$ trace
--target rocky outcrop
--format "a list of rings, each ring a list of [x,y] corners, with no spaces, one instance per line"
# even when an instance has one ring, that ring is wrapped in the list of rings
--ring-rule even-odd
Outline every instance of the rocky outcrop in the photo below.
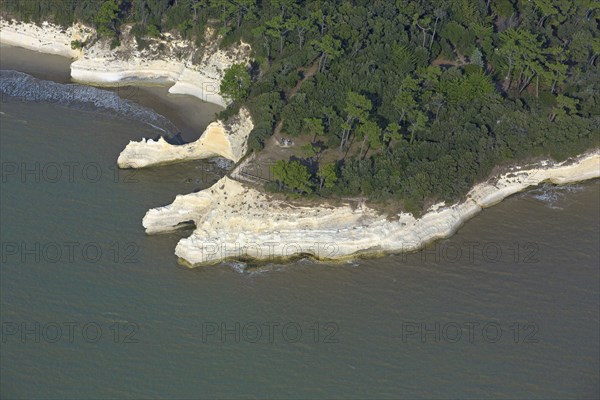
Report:
[[[166,142],[162,137],[157,140],[145,139],[138,142],[131,141],[121,153],[118,158],[118,164],[120,168],[138,168],[220,156],[236,162],[240,160],[247,151],[247,138],[253,128],[252,118],[246,108],[242,108],[237,115],[226,122],[220,120],[210,123],[200,138],[194,142],[183,145],[172,145]]]
[[[267,261],[308,254],[320,260],[341,260],[363,254],[414,251],[432,241],[452,235],[462,224],[486,207],[492,206],[508,196],[545,181],[561,185],[600,177],[600,155],[597,151],[569,163],[554,164],[547,162],[530,169],[515,168],[503,175],[494,183],[483,183],[476,185],[462,202],[447,207],[438,205],[418,219],[409,214],[400,214],[390,219],[365,206],[354,209],[349,206],[337,206],[301,207],[268,198],[265,194],[226,177],[202,192],[178,196],[172,204],[148,211],[142,221],[147,233],[158,233],[172,230],[182,223],[193,221],[197,227],[191,236],[180,241],[174,252],[186,265],[193,266],[214,263],[227,259],[253,259]]]

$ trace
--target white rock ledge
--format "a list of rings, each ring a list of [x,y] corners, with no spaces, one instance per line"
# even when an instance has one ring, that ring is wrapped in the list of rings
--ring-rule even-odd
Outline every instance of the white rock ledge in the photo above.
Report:
[[[117,160],[119,168],[141,168],[145,167],[219,156],[229,159],[237,163],[247,151],[247,139],[253,128],[251,116],[247,109],[242,108],[237,115],[225,123],[220,120],[210,123],[200,138],[194,142],[183,145],[172,145],[168,143],[161,137],[157,141],[144,139],[138,142],[132,140],[121,153]]]
[[[177,196],[173,204],[149,210],[143,219],[143,225],[149,234],[171,231],[182,223],[193,221],[197,227],[191,236],[179,241],[174,252],[185,265],[194,266],[217,263],[229,259],[250,259],[264,261],[283,259],[301,255],[308,255],[321,260],[342,260],[365,254],[373,255],[418,250],[431,241],[450,236],[465,222],[484,208],[494,205],[503,199],[528,187],[547,181],[557,184],[565,184],[600,177],[600,154],[597,150],[573,161],[555,164],[543,163],[537,168],[523,170],[516,168],[500,177],[495,184],[483,183],[476,185],[468,194],[465,201],[447,207],[437,206],[417,220],[410,214],[400,214],[391,221],[368,207],[352,208],[348,206],[331,207],[326,205],[315,207],[299,207],[280,201],[269,200],[266,195],[226,176],[209,188],[198,193]]]
[[[114,49],[110,49],[110,43],[107,39],[98,40],[92,45],[86,46],[82,49],[71,49],[71,41],[78,40],[83,42],[96,36],[94,29],[78,24],[65,29],[46,22],[39,26],[33,23],[26,23],[0,18],[0,42],[48,54],[60,55],[74,59],[71,65],[71,76],[74,81],[87,84],[112,86],[125,83],[165,81],[175,83],[169,89],[169,93],[190,95],[205,101],[225,107],[229,103],[220,95],[220,83],[227,68],[236,63],[248,63],[251,47],[244,43],[225,49],[220,49],[211,29],[207,30],[204,48],[197,49],[194,44],[188,41],[175,39],[168,34],[162,39],[148,39],[149,47],[140,51],[128,25],[123,27],[124,36],[121,45]],[[191,60],[192,54],[201,54],[200,59],[195,64]]]

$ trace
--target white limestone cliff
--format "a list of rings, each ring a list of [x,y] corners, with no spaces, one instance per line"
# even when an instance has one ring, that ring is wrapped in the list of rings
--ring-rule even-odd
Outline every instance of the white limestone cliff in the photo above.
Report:
[[[432,241],[450,236],[466,221],[482,210],[513,194],[543,182],[563,184],[600,177],[600,153],[596,151],[569,163],[543,163],[535,168],[524,170],[517,167],[499,177],[496,183],[479,183],[468,194],[465,200],[450,206],[437,206],[418,219],[409,214],[400,214],[391,220],[364,206],[354,209],[349,206],[336,206],[300,207],[281,201],[269,199],[267,195],[225,176],[211,187],[198,193],[177,196],[173,204],[149,210],[142,221],[147,233],[158,233],[173,230],[181,223],[194,221],[196,228],[191,236],[179,241],[174,253],[186,264],[192,266],[214,263],[228,259],[254,259],[264,261],[283,259],[300,255],[309,255],[322,260],[342,260],[364,254],[415,251]]]
[[[40,26],[33,23],[26,23],[0,18],[0,43],[21,47],[44,53],[65,56],[74,60],[71,65],[71,76],[74,81],[96,85],[114,85],[151,82],[172,82],[169,92],[175,94],[186,94],[225,107],[228,102],[219,94],[220,83],[226,69],[236,63],[248,63],[251,47],[244,43],[224,49],[219,48],[219,38],[211,29],[207,29],[203,48],[196,48],[192,42],[178,39],[167,33],[163,34],[161,39],[147,39],[147,47],[140,51],[130,25],[122,28],[121,44],[112,50],[109,39],[94,40],[95,31],[91,28],[78,24],[64,28],[45,22]],[[71,45],[73,41],[90,42],[80,49],[73,49]]]
[[[30,23],[25,23],[14,20],[8,20],[0,18],[0,42],[4,44],[26,48],[30,50],[72,58],[79,58],[82,54],[82,49],[72,49],[71,42],[78,40],[83,42],[94,34],[93,30],[82,25],[76,24],[66,29],[60,27],[47,22],[45,22],[40,26]]]
[[[157,141],[144,139],[138,142],[132,140],[121,153],[117,160],[119,168],[138,168],[219,156],[238,162],[247,151],[247,139],[254,126],[248,109],[242,108],[237,115],[226,122],[219,120],[209,124],[200,138],[194,142],[182,145],[172,145],[168,143],[161,137]]]

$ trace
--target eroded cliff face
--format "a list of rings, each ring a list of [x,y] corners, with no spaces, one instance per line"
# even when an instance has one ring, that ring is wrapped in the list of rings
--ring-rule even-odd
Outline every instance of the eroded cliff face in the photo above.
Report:
[[[45,22],[40,26],[30,23],[25,23],[14,20],[8,20],[0,18],[0,42],[10,45],[21,47],[48,54],[53,54],[71,58],[79,58],[83,53],[83,49],[73,49],[71,45],[73,41],[85,42],[96,33],[93,29],[77,24],[65,29],[55,25]]]
[[[271,200],[263,193],[225,176],[212,187],[198,193],[178,196],[172,204],[149,210],[142,222],[148,234],[174,230],[181,223],[193,221],[197,227],[191,236],[180,241],[174,252],[186,265],[193,266],[214,263],[227,259],[252,259],[269,261],[301,255],[310,255],[321,260],[342,260],[362,254],[414,251],[432,241],[450,236],[466,221],[486,207],[492,206],[503,199],[528,187],[547,181],[557,184],[564,184],[600,177],[600,153],[596,151],[570,163],[553,164],[548,162],[531,169],[514,168],[493,183],[482,183],[475,186],[468,194],[465,201],[449,206],[438,205],[418,219],[409,214],[400,214],[390,219],[365,206],[354,209],[349,206],[298,207],[285,202]]]
[[[174,94],[187,94],[208,102],[226,107],[227,102],[220,94],[220,83],[227,68],[236,63],[248,63],[250,54],[250,46],[244,43],[225,49],[219,49],[218,45],[220,38],[209,28],[206,33],[205,43],[202,48],[196,48],[191,42],[178,39],[168,34],[163,35],[164,39],[147,39],[147,47],[139,51],[137,41],[129,32],[131,28],[126,26],[123,30],[121,45],[112,51],[107,41],[99,41],[85,50],[81,56],[71,65],[71,75],[74,80],[85,83],[104,84],[115,84],[121,82],[144,81],[167,81],[176,83],[168,90]]]
[[[197,48],[192,42],[179,39],[165,32],[160,39],[147,38],[144,49],[140,50],[135,37],[131,33],[131,26],[123,26],[121,44],[112,50],[108,39],[96,39],[95,30],[81,25],[75,25],[66,29],[47,23],[38,26],[32,23],[0,20],[0,40],[4,43],[50,54],[56,54],[73,58],[71,66],[71,77],[78,82],[96,85],[117,85],[125,83],[174,82],[168,92],[175,94],[185,94],[223,106],[228,105],[219,92],[221,81],[227,68],[236,63],[248,63],[251,47],[243,43],[224,49],[219,48],[220,38],[211,28],[207,28],[203,48]],[[236,116],[227,121],[215,121],[208,126],[198,141],[182,146],[172,146],[161,137],[158,141],[150,140],[130,143],[119,157],[118,162],[122,168],[139,168],[148,166],[217,156],[221,156],[236,162],[245,154],[248,135],[254,126],[248,110],[242,109]],[[87,42],[82,49],[72,49],[72,41]]]
[[[148,38],[144,49],[140,50],[136,39],[131,33],[132,26],[123,26],[122,31],[121,43],[116,49],[110,49],[110,39],[95,39],[97,33],[91,28],[76,24],[66,29],[44,22],[41,27],[34,24],[0,19],[0,42],[49,54],[55,54],[75,59],[71,65],[71,77],[75,81],[97,85],[113,85],[136,82],[173,82],[170,93],[191,95],[205,101],[226,107],[227,102],[220,94],[220,83],[227,68],[236,63],[248,63],[251,49],[248,44],[243,43],[224,49],[219,48],[220,37],[210,28],[206,29],[204,45],[198,49],[192,42],[180,39],[168,33],[163,34],[160,39]],[[73,49],[71,44],[74,40],[86,44],[82,49]]]
[[[144,139],[138,142],[132,140],[121,153],[118,158],[118,164],[120,168],[138,168],[220,156],[237,163],[247,151],[247,139],[254,126],[248,109],[242,108],[235,117],[230,118],[226,123],[220,120],[210,123],[197,141],[183,145],[172,145],[168,143],[161,137],[157,141]]]

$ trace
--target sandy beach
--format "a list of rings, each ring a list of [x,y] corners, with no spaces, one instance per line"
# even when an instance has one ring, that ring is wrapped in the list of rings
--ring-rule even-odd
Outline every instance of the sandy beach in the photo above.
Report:
[[[0,69],[9,70],[15,70],[29,74],[40,79],[49,80],[60,83],[71,83],[70,70],[71,59],[63,56],[41,53],[36,51],[10,45],[0,41]]]
[[[184,141],[193,141],[198,139],[209,123],[213,120],[216,113],[220,112],[223,108],[218,105],[202,101],[191,95],[176,95],[169,93],[169,88],[174,84],[166,82],[162,84],[143,84],[114,86],[103,86],[103,89],[110,90],[118,93],[120,97],[132,101],[149,108],[166,117],[180,129]],[[35,51],[2,43],[0,47],[0,69],[21,71],[40,79],[49,80],[60,83],[72,83],[70,72],[71,59],[62,56],[46,54]]]

